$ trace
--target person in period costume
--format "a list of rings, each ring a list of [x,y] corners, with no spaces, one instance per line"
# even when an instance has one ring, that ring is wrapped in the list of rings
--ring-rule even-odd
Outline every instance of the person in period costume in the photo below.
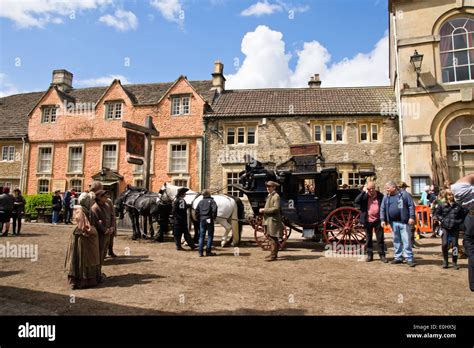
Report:
[[[24,198],[21,193],[20,189],[16,188],[14,191],[14,200],[12,213],[13,225],[13,235],[19,235],[21,230],[21,225],[22,219],[25,209],[26,202]]]
[[[273,181],[268,181],[266,185],[268,193],[269,193],[267,197],[265,207],[260,209],[260,213],[264,213],[263,220],[263,224],[270,239],[271,245],[271,254],[264,259],[267,261],[276,261],[278,257],[278,253],[280,245],[279,241],[283,236],[283,227],[282,220],[280,212],[280,197],[275,188],[281,185]]]
[[[112,201],[109,196],[109,198],[106,203],[110,206],[110,211],[112,212],[113,226],[113,234],[110,236],[110,240],[108,248],[108,255],[111,257],[117,257],[113,250],[114,240],[117,234],[116,223],[115,213],[115,209]],[[94,196],[97,191],[102,190],[103,190],[103,184],[99,181],[93,181],[90,186],[90,191]]]
[[[215,256],[216,254],[212,252],[212,246],[214,234],[214,222],[217,217],[218,208],[216,203],[211,195],[209,190],[204,190],[202,194],[204,198],[199,202],[195,211],[196,217],[200,224],[199,249],[199,256],[202,257],[203,255],[203,250],[206,233],[208,233],[208,238],[206,248],[206,256]]]
[[[75,206],[73,214],[73,222],[77,225],[70,237],[69,244],[66,255],[65,266],[68,276],[68,282],[72,289],[91,287],[96,286],[101,280],[101,272],[99,250],[99,242],[97,230],[90,222],[90,210],[92,201],[89,194],[83,192],[80,196],[78,201],[79,205]]]
[[[95,202],[92,206],[91,211],[91,224],[97,229],[99,240],[99,247],[101,266],[103,265],[104,260],[106,256],[109,245],[111,236],[114,232],[113,217],[113,213],[110,206],[107,202],[108,198],[107,192],[104,190],[100,190],[95,193]]]
[[[0,195],[1,204],[0,202],[2,214],[2,218],[1,222],[3,222],[5,227],[5,230],[2,236],[7,236],[9,232],[10,224],[10,222],[14,205],[14,197],[10,194],[10,190],[9,187],[3,187],[2,192],[4,193]],[[2,224],[2,228],[0,231],[1,233],[3,230],[3,226]]]
[[[469,286],[471,291],[474,291],[474,172],[460,179],[454,184],[451,186],[451,190],[454,195],[454,199],[465,208],[469,210],[464,220],[464,232],[463,245],[468,258],[468,272]]]
[[[195,249],[195,245],[193,239],[190,234],[188,228],[187,209],[187,205],[184,199],[186,192],[190,189],[182,187],[178,189],[177,196],[173,204],[173,208],[172,213],[174,218],[173,229],[173,233],[177,250],[184,250],[181,245],[181,239],[183,235],[187,243],[193,251]]]

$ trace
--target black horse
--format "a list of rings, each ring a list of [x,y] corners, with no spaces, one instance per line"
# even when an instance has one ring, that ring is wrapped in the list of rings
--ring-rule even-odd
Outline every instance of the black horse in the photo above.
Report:
[[[133,234],[131,239],[135,240],[142,237],[147,239],[147,224],[149,223],[150,227],[149,230],[150,238],[154,237],[153,221],[158,221],[160,226],[158,233],[157,241],[162,241],[163,237],[162,233],[166,231],[165,222],[161,217],[168,216],[171,209],[171,201],[167,196],[160,193],[153,193],[141,188],[129,186],[125,191],[120,194],[115,203],[116,214],[120,219],[124,219],[124,208],[126,209],[132,223]],[[143,236],[140,229],[140,216],[143,216],[143,220],[144,224],[143,229]]]

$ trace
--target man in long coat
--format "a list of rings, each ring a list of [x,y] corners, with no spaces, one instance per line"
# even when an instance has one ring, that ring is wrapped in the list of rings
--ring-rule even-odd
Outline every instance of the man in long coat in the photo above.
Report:
[[[260,209],[260,213],[264,213],[263,220],[263,224],[270,239],[271,245],[271,254],[265,258],[265,261],[277,261],[279,246],[280,246],[279,239],[283,237],[283,226],[280,211],[280,197],[275,188],[281,185],[273,181],[268,181],[266,184],[268,194],[266,202],[265,207]]]

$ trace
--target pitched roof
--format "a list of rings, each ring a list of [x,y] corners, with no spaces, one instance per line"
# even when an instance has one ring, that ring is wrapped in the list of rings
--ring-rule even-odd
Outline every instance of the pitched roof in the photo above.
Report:
[[[24,93],[0,98],[0,123],[4,125],[0,129],[0,138],[5,139],[9,139],[20,138],[27,135],[28,121],[28,115],[33,108],[45,92],[34,92],[30,93]]]
[[[205,114],[205,118],[231,117],[272,116],[303,115],[360,115],[381,114],[384,105],[396,102],[392,86],[382,87],[314,88],[286,88],[243,90],[227,90],[217,97],[213,104],[211,110]]]
[[[0,138],[18,138],[27,135],[28,121],[28,115],[40,100],[46,91],[41,92],[23,93],[0,98],[0,123],[8,126],[4,127],[0,127]],[[163,83],[135,84],[122,85],[135,105],[145,105],[158,103],[174,82],[167,82]],[[88,88],[71,89],[67,94],[58,90],[60,98],[77,103],[90,103],[95,104],[105,92],[108,87],[92,87]],[[193,87],[207,102],[211,103],[215,92],[211,91],[212,83],[209,79],[200,81],[188,81]]]

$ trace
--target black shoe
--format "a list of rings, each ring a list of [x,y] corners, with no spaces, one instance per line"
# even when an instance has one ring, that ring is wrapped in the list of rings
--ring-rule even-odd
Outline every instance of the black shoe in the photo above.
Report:
[[[118,257],[117,256],[114,252],[110,253],[109,252],[108,256],[114,258]]]
[[[206,252],[206,256],[215,256],[218,254],[211,252]]]
[[[203,257],[205,256],[201,253],[200,252],[199,257]]]
[[[388,263],[388,262],[387,258],[383,255],[380,256],[380,261],[384,263]]]
[[[455,270],[459,270],[460,267],[459,266],[455,261],[453,264],[453,269]]]
[[[373,255],[367,255],[366,259],[365,260],[366,262],[370,262],[373,261]]]
[[[0,235],[3,237],[7,237],[8,236],[8,232],[5,232]]]
[[[409,267],[414,267],[417,265],[413,262],[415,261],[408,261],[407,263]]]
[[[181,247],[177,247],[176,250],[178,251],[182,251],[185,250]]]
[[[447,269],[448,267],[448,261],[443,261],[442,267],[443,269]]]
[[[394,259],[389,263],[392,264],[401,264],[404,262],[400,259]]]

